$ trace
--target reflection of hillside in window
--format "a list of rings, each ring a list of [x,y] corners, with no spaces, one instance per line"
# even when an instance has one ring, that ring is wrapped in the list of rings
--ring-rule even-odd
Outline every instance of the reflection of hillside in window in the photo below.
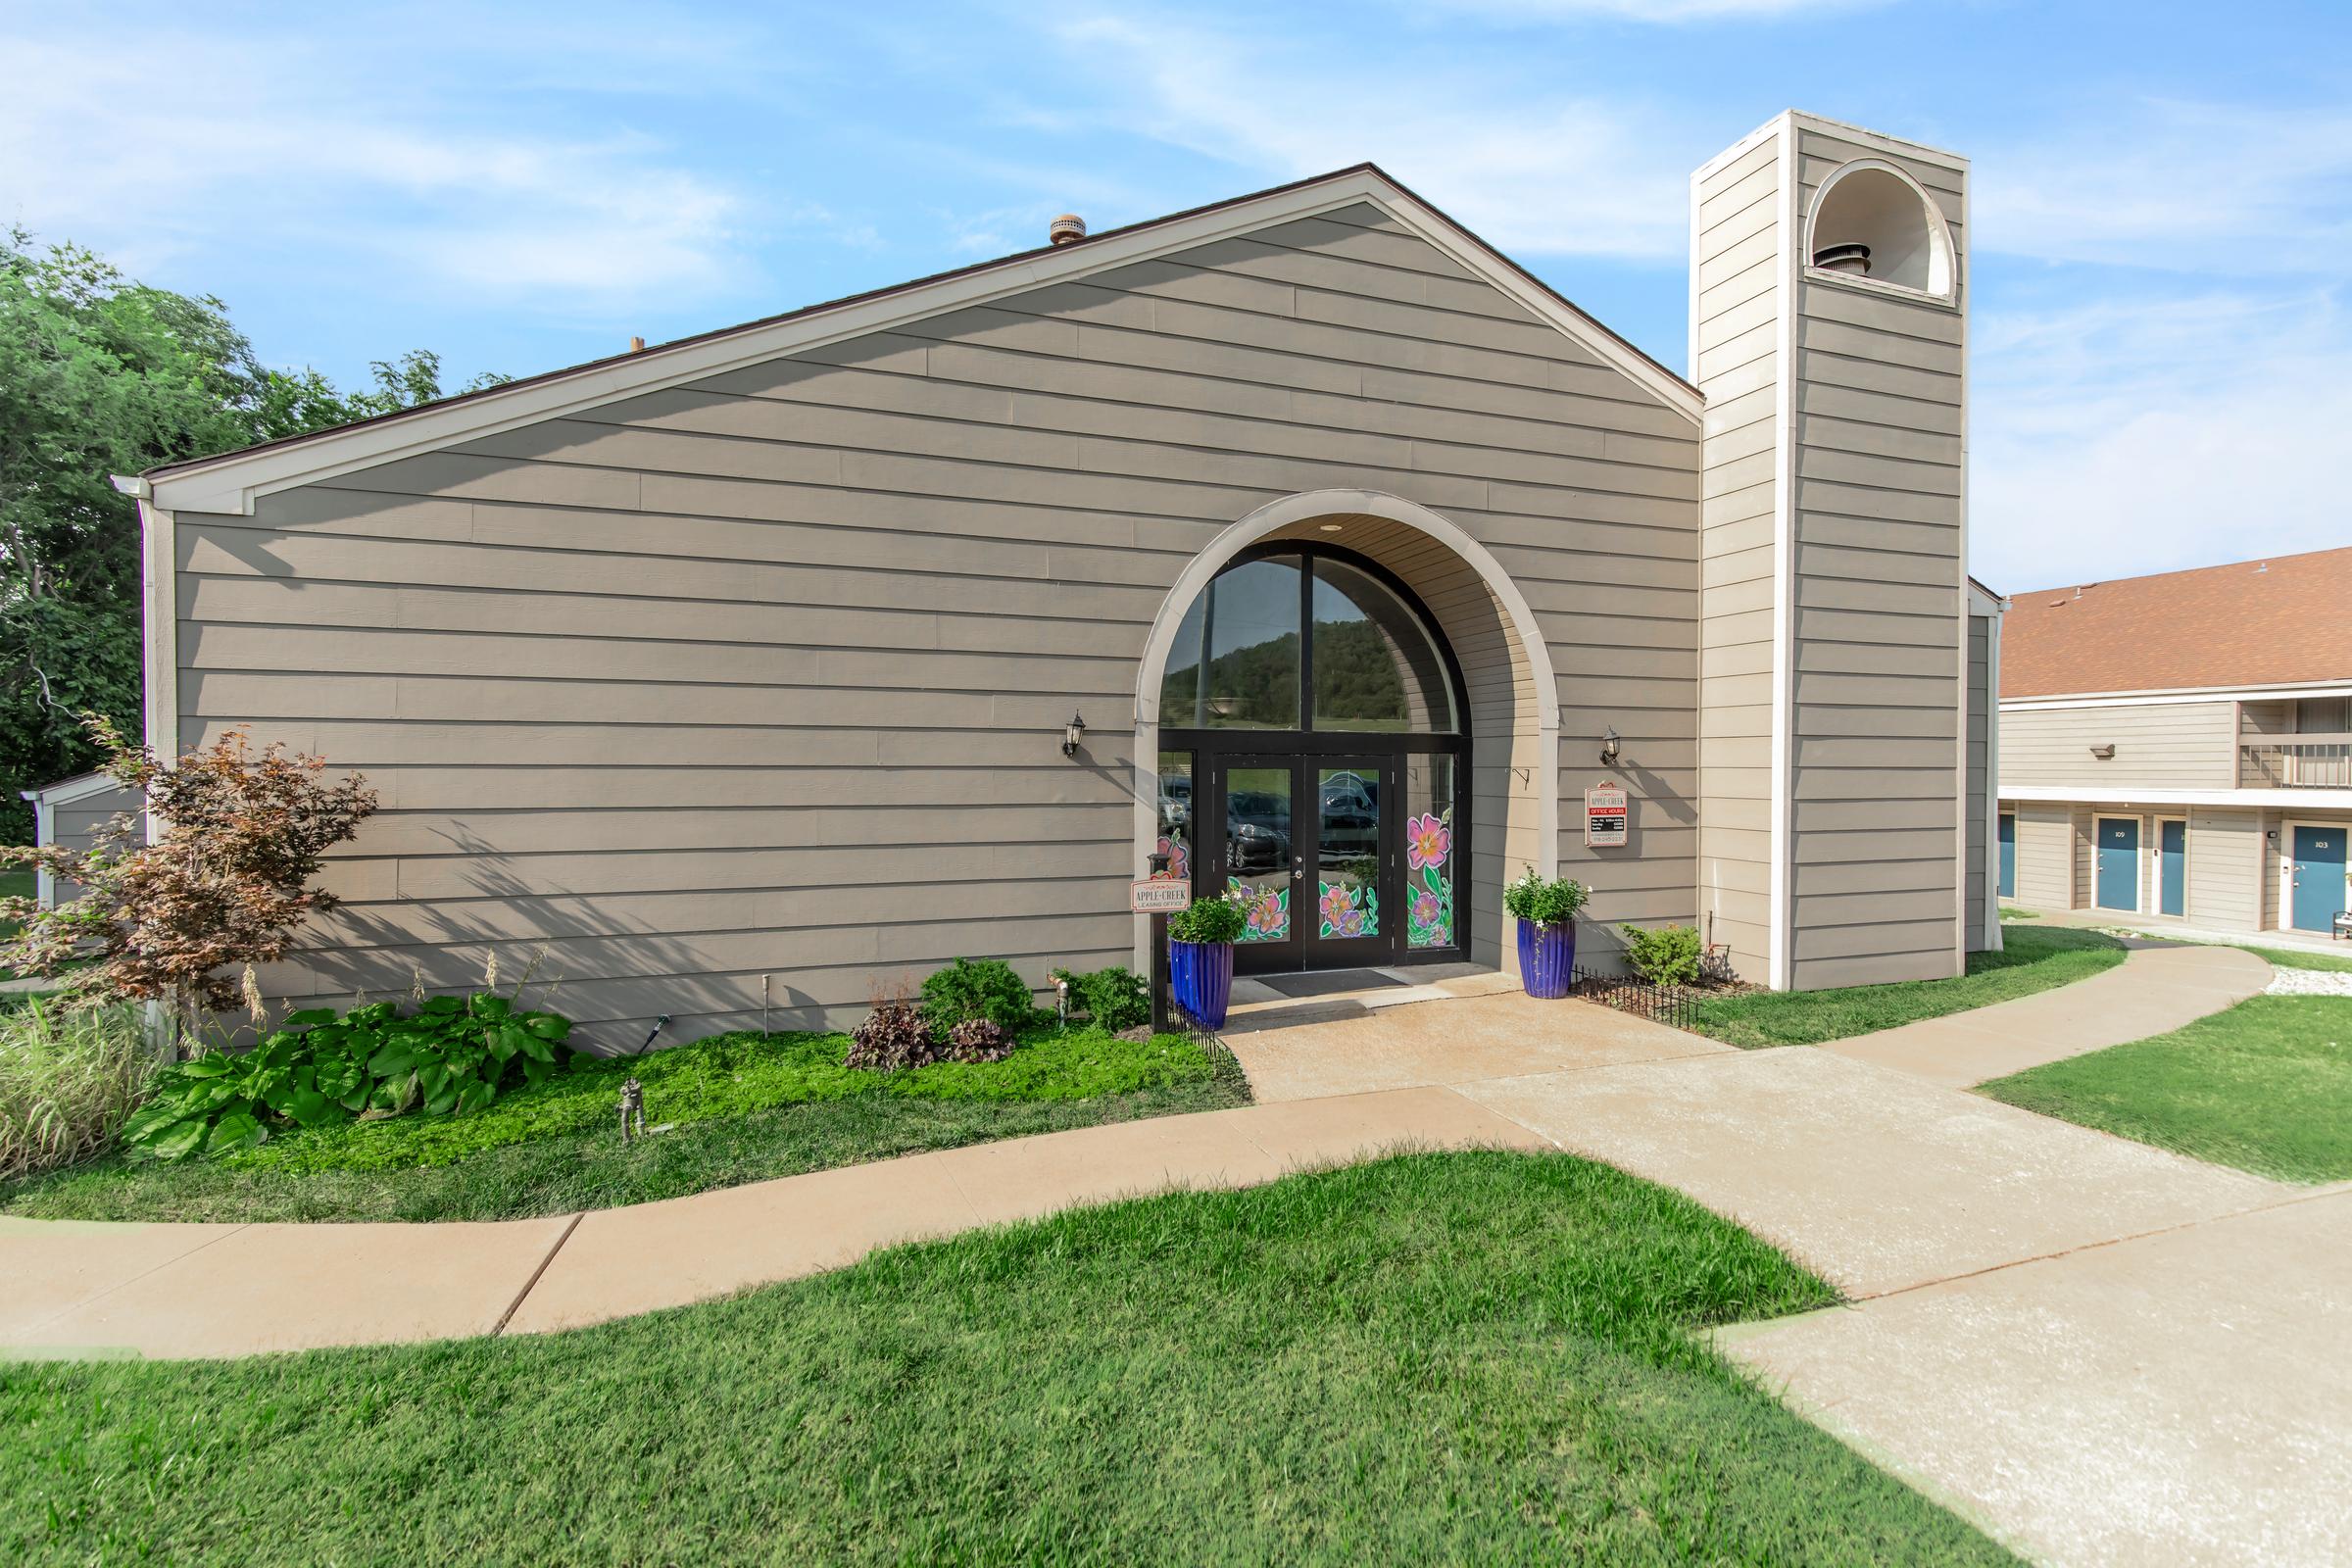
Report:
[[[1299,695],[1299,562],[1295,558],[1271,558],[1244,564],[1217,576],[1188,611],[1178,630],[1161,695],[1161,723],[1200,728],[1298,728],[1301,724]]]
[[[1314,728],[1334,730],[1442,732],[1454,728],[1448,685],[1439,651],[1418,616],[1394,593],[1376,579],[1341,561],[1317,560],[1313,595]]]
[[[1247,563],[1219,574],[1188,609],[1175,636],[1161,689],[1160,723],[1178,728],[1297,729],[1307,727],[1300,701],[1301,559],[1280,555]],[[1378,579],[1348,563],[1318,555],[1312,560],[1312,728],[1363,732],[1452,732],[1456,727],[1448,677],[1435,639],[1415,611]]]

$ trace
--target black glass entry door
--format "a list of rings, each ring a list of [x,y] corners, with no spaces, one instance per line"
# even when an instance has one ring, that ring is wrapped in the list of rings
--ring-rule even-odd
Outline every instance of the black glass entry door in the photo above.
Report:
[[[1383,566],[1328,544],[1284,540],[1238,557],[1194,600],[1175,632],[1160,689],[1158,845],[1200,899],[1244,889],[1249,918],[1235,956],[1244,973],[1458,959],[1466,948],[1462,871],[1468,858],[1469,706],[1460,670],[1421,603]]]
[[[1201,828],[1222,821],[1219,886],[1247,889],[1249,919],[1237,951],[1237,967],[1244,972],[1358,967],[1395,962],[1403,955],[1398,760],[1378,756],[1260,755],[1221,757],[1212,761]]]

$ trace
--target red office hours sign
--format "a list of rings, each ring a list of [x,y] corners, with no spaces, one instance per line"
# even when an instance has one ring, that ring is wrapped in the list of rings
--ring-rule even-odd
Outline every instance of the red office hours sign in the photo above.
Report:
[[[1628,793],[1622,786],[1604,785],[1592,786],[1585,793],[1585,841],[1588,847],[1621,847],[1627,844],[1630,808]]]

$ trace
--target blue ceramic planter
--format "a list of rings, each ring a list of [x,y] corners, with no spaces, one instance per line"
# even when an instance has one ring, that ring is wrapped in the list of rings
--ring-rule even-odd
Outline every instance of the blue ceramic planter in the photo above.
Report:
[[[1547,1000],[1567,997],[1572,986],[1575,952],[1575,923],[1573,919],[1541,925],[1523,919],[1518,922],[1518,953],[1524,989],[1529,996]]]
[[[1175,1001],[1204,1028],[1212,1031],[1221,1028],[1226,1020],[1234,971],[1234,947],[1230,944],[1170,941],[1170,982]]]

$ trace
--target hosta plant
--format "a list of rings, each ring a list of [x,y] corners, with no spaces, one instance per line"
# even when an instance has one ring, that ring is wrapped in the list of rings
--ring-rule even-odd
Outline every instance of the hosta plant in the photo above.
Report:
[[[339,1016],[327,1008],[295,1012],[248,1053],[232,1054],[215,1048],[158,1072],[147,1105],[124,1125],[123,1138],[134,1157],[171,1160],[250,1148],[266,1139],[273,1126],[319,1127],[367,1113],[445,1115],[480,1109],[508,1086],[542,1083],[557,1067],[558,1052],[571,1030],[569,1020],[551,1013],[516,1009],[508,998],[483,993],[471,998],[432,997],[405,1017],[391,1002],[367,1004]]]

